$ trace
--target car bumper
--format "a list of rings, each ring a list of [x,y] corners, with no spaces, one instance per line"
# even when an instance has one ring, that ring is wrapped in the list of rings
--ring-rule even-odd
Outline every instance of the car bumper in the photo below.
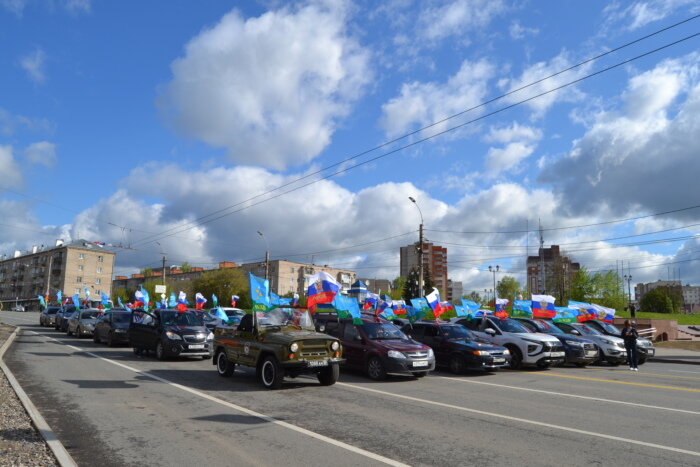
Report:
[[[621,363],[627,361],[627,354],[625,350],[621,350],[617,348],[605,348],[604,351],[604,358],[608,361],[617,362]]]
[[[318,358],[320,359],[308,360],[298,360],[282,362],[280,363],[286,372],[295,373],[299,373],[314,372],[330,366],[334,364],[341,364],[345,362],[345,359],[339,358]]]
[[[201,343],[185,343],[178,341],[171,341],[173,340],[164,342],[164,349],[167,354],[175,356],[212,356],[212,350],[213,346],[211,342]]]
[[[572,348],[566,350],[566,363],[592,363],[599,359],[599,354],[597,350],[591,351],[587,351],[583,349],[579,348]]]
[[[383,362],[387,373],[413,374],[417,372],[432,371],[435,369],[435,359],[400,359],[390,358],[386,357]]]
[[[113,342],[118,343],[128,343],[129,341],[128,334],[125,332],[121,333],[113,332],[112,334],[112,338]]]
[[[655,348],[639,347],[638,348],[638,357],[643,358],[650,358],[655,356]]]
[[[510,363],[511,359],[510,355],[501,357],[485,356],[477,356],[471,355],[466,357],[465,361],[467,369],[472,370],[484,369],[489,370],[507,367]]]
[[[80,332],[79,335],[82,336],[92,336],[94,331],[94,330],[87,329],[83,328],[80,328]]]

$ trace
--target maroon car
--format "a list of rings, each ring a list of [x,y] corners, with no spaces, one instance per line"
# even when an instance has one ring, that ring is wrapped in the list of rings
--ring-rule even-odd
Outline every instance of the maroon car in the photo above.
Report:
[[[435,356],[431,348],[408,337],[393,323],[371,316],[364,316],[361,324],[354,324],[351,319],[338,319],[334,313],[316,313],[315,320],[317,330],[339,338],[343,347],[343,355],[346,360],[344,366],[365,371],[369,377],[375,380],[385,379],[388,373],[410,374],[416,377],[423,377],[435,368]]]

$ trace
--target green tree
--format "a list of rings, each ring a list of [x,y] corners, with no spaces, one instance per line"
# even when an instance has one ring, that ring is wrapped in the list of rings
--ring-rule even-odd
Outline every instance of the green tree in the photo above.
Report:
[[[592,279],[588,271],[584,266],[574,275],[571,286],[571,299],[577,301],[588,302],[592,299],[594,290]]]
[[[604,273],[597,273],[592,276],[592,286],[593,290],[591,300],[600,305],[618,310],[624,309],[626,305],[627,299],[622,287],[622,283],[617,272],[611,270]]]
[[[432,290],[435,286],[434,281],[433,283],[431,272],[429,267],[424,267],[424,284],[422,297],[432,292]],[[445,291],[440,291],[441,297],[444,297],[443,292]]]
[[[129,297],[128,292],[126,288],[113,289],[111,299],[115,307],[118,306],[119,299],[121,299],[122,303],[126,304],[129,300]]]
[[[673,310],[673,302],[666,289],[662,287],[658,287],[645,294],[640,301],[641,312],[661,313],[671,313]]]
[[[420,295],[418,283],[419,279],[419,274],[417,268],[412,268],[409,272],[407,277],[404,282],[404,285],[402,291],[402,296],[407,300],[414,298],[418,298],[422,295]]]
[[[141,269],[140,273],[146,277],[150,276],[151,275],[153,271],[152,268],[143,268],[145,269]]]
[[[497,292],[499,298],[506,298],[512,302],[513,298],[519,293],[522,293],[521,286],[519,282],[515,278],[511,276],[504,276],[497,284]]]
[[[194,293],[200,292],[208,301],[207,305],[212,305],[211,298],[212,294],[216,294],[219,300],[220,306],[230,306],[230,300],[232,295],[238,295],[239,299],[237,303],[237,307],[242,308],[250,308],[250,301],[249,284],[245,274],[241,269],[235,268],[226,268],[206,272],[192,281],[192,287]]]
[[[183,262],[180,266],[180,270],[184,273],[189,272],[192,270],[192,266],[187,262]]]
[[[399,276],[394,279],[392,283],[392,290],[390,294],[391,298],[397,300],[403,298],[404,288],[405,288],[406,278]]]
[[[482,296],[476,291],[471,291],[469,294],[464,297],[465,298],[469,300],[471,300],[477,303],[482,303]]]

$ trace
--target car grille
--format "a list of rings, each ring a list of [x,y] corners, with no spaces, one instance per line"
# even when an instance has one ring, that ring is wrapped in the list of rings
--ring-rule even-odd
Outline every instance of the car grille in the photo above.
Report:
[[[428,357],[428,351],[407,351],[403,353],[409,358],[416,359],[424,359]]]
[[[560,343],[546,343],[546,347],[547,347],[546,351],[553,352],[563,352],[564,348],[562,344]]]
[[[491,351],[490,354],[491,356],[496,357],[503,357],[504,355],[502,351]]]
[[[596,348],[595,344],[589,343],[584,343],[584,350],[587,351],[591,351],[596,350]]]
[[[301,357],[322,357],[327,355],[327,351],[303,352],[303,351],[299,353]]]
[[[188,335],[183,335],[185,342],[192,343],[204,343],[206,339],[206,335],[204,334],[186,334]]]

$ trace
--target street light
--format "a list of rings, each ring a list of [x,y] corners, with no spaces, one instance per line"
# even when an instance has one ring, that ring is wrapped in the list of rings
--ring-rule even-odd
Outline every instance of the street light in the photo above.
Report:
[[[421,222],[419,226],[419,242],[418,251],[419,273],[419,290],[420,296],[424,296],[424,283],[423,260],[423,225],[424,223],[422,213],[418,204],[415,198],[409,196],[408,199],[417,207],[420,216]]]
[[[631,281],[632,277],[631,274],[626,274],[622,277],[628,282],[628,310],[629,308],[631,315],[630,313],[631,318],[635,318],[635,311],[632,307],[631,300]]]
[[[499,270],[501,266],[497,265],[494,267],[490,265],[489,264],[488,269],[493,275],[493,279],[494,303],[494,309],[495,311],[496,299],[496,274]]]
[[[263,238],[264,241],[266,246],[265,259],[265,279],[269,281],[269,246],[267,241],[265,237],[261,231],[257,231],[258,235]]]

